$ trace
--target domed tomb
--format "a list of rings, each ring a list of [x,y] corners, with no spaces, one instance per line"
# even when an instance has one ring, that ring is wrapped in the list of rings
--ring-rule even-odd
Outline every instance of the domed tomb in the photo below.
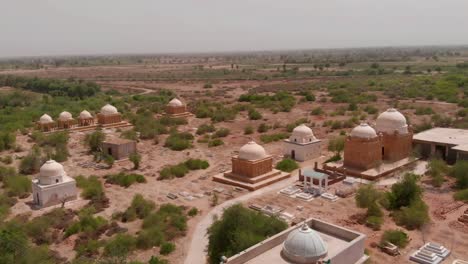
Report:
[[[175,98],[173,98],[168,104],[168,106],[177,107],[183,106],[183,104],[179,99]]]
[[[94,119],[90,112],[86,111],[88,110],[83,110],[79,115],[78,121],[80,126],[88,126],[94,124]]]
[[[36,123],[36,127],[40,130],[46,132],[52,130],[56,125],[52,118],[52,117],[47,114],[43,114],[39,119],[40,120]]]
[[[118,112],[117,108],[109,104],[106,104],[106,105],[102,107],[100,113],[103,115],[110,115],[117,114]]]
[[[80,113],[79,117],[82,119],[93,118],[90,112],[86,110],[84,110]]]
[[[366,123],[361,123],[361,124],[357,126],[350,132],[350,136],[352,137],[365,139],[369,139],[376,138],[377,136],[377,134],[375,130],[370,126]]]
[[[284,140],[284,155],[292,158],[298,161],[303,161],[316,158],[320,156],[321,150],[321,141],[316,138],[311,128],[305,125],[306,124],[302,124],[293,129],[290,137]]]
[[[166,113],[171,116],[174,117],[187,117],[192,115],[187,111],[187,108],[185,104],[180,100],[176,98],[174,98],[167,104],[166,109]]]
[[[40,117],[39,122],[40,123],[44,123],[42,124],[54,122],[52,118],[52,117],[47,114],[44,114]]]
[[[41,166],[39,174],[39,183],[42,185],[48,185],[56,183],[62,182],[63,178],[64,175],[65,177],[65,172],[62,165],[58,163],[54,160],[48,160]]]
[[[238,158],[240,159],[254,161],[254,160],[258,160],[266,158],[268,156],[264,148],[253,141],[251,141],[246,144],[240,148]]]
[[[378,132],[386,133],[391,134],[397,132],[401,134],[408,134],[408,128],[407,121],[404,115],[394,108],[389,108],[384,112],[380,114],[376,120],[376,128]]]
[[[315,263],[319,260],[327,255],[327,245],[318,233],[312,229],[305,223],[301,227],[294,230],[290,232],[284,243],[282,252],[284,257],[288,260],[294,263],[299,264],[306,264]]]
[[[66,121],[71,120],[73,119],[72,114],[66,111],[64,111],[61,113],[60,114],[58,119],[62,121]]]
[[[106,105],[102,107],[100,113],[97,115],[99,124],[104,125],[116,123],[120,123],[122,121],[121,116],[122,115],[118,112],[117,108],[109,104],[106,104]]]

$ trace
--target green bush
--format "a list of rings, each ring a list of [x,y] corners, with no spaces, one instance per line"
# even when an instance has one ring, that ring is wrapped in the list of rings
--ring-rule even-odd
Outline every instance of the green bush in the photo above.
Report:
[[[311,112],[312,115],[322,115],[324,112],[322,108],[321,107],[318,107],[314,108]]]
[[[40,149],[38,148],[33,147],[33,148],[28,155],[23,158],[20,163],[19,169],[20,173],[27,174],[34,174],[39,172],[40,167],[42,164],[42,160],[40,154]]]
[[[253,108],[249,110],[248,115],[250,120],[258,120],[262,119],[262,114],[255,109]]]
[[[179,151],[184,150],[188,148],[191,148],[192,146],[193,135],[187,132],[180,133],[174,132],[166,139],[164,146],[172,150]]]
[[[98,130],[91,133],[92,134],[87,134],[85,138],[85,141],[89,148],[90,148],[90,152],[97,152],[101,151],[102,143],[105,139],[105,135],[102,131]]]
[[[206,133],[210,133],[215,131],[216,130],[214,126],[211,124],[204,124],[200,125],[197,129],[197,132],[195,132],[199,135],[202,135]]]
[[[289,137],[289,134],[287,133],[274,133],[276,134],[271,134],[267,135],[265,134],[260,136],[260,140],[264,143],[267,143],[279,141],[283,139],[285,139]]]
[[[225,137],[229,135],[230,134],[230,130],[226,128],[221,128],[219,129],[215,132],[213,136],[217,138]]]
[[[134,165],[133,169],[137,170],[140,166],[141,158],[142,158],[140,154],[136,152],[131,154],[130,153],[129,159]]]
[[[468,201],[468,188],[466,189],[465,189],[458,191],[454,194],[454,198],[455,200],[466,201],[464,202]],[[0,218],[1,220],[1,216]]]
[[[383,235],[381,240],[381,244],[384,245],[385,242],[389,242],[401,248],[404,248],[409,243],[409,239],[408,235],[404,232],[400,230],[386,230]]]
[[[280,91],[272,95],[250,94],[244,94],[239,97],[239,102],[249,102],[261,108],[267,108],[274,112],[289,112],[293,108],[296,103],[295,97],[289,93],[284,91]]]
[[[82,256],[88,258],[92,258],[98,255],[99,254],[99,250],[104,244],[104,243],[98,240],[94,239],[88,239],[90,240],[80,241],[80,243],[76,245],[75,249],[78,257]]]
[[[185,176],[189,171],[190,170],[194,170],[205,169],[209,167],[209,163],[207,161],[196,159],[190,159],[186,161],[178,164],[177,165],[167,166],[162,169],[158,178],[158,180],[171,179],[175,177],[179,178]]]
[[[266,125],[268,124],[262,123],[258,126],[257,131],[258,133],[262,133],[267,132],[270,128],[270,126]]]
[[[251,126],[249,125],[245,127],[244,130],[244,134],[247,135],[252,134],[254,132],[254,128]]]
[[[140,174],[128,174],[121,172],[122,173],[114,174],[110,174],[103,177],[106,179],[106,182],[112,184],[116,184],[126,188],[130,186],[135,182],[140,183],[146,183],[146,180],[144,176]]]
[[[382,217],[374,216],[368,216],[366,220],[366,225],[374,230],[380,230],[381,226],[383,223],[383,219]]]
[[[215,139],[208,142],[208,147],[214,147],[224,145],[224,142],[220,139]]]
[[[191,208],[188,212],[188,215],[193,217],[194,216],[198,214],[199,210],[195,207]]]
[[[340,153],[344,150],[345,136],[338,136],[329,140],[328,149],[328,150],[339,154]]]
[[[280,219],[273,217],[269,217],[246,208],[238,204],[224,210],[223,214],[220,218],[215,220],[208,230],[208,237],[209,241],[208,248],[208,252],[210,263],[219,263],[220,257],[223,256],[229,257],[238,253],[261,241],[278,233],[286,229],[288,225]]]
[[[209,165],[208,161],[203,160],[199,159],[190,159],[186,161],[185,162],[184,164],[191,170],[195,170],[206,169],[210,166]]]
[[[400,211],[394,212],[394,218],[397,224],[404,226],[409,230],[414,229],[420,228],[429,221],[428,207],[422,200],[418,199],[412,201],[408,207],[402,207]]]
[[[290,172],[298,168],[299,168],[299,166],[296,161],[292,159],[287,158],[277,163],[276,168],[276,169],[287,172]]]
[[[169,262],[167,260],[163,259],[160,258],[156,256],[152,256],[148,263],[149,264],[169,264]]]
[[[85,235],[89,237],[96,238],[106,230],[108,226],[108,223],[106,219],[100,216],[96,217],[92,215],[93,210],[85,210],[79,213],[79,221],[74,221],[69,227],[65,229],[65,232],[64,236],[67,237],[81,232],[85,234]]]
[[[418,176],[412,173],[408,173],[404,176],[403,180],[397,183],[393,184],[391,188],[391,192],[387,192],[386,195],[389,203],[390,209],[394,210],[402,207],[409,206],[412,201],[416,201],[421,199],[422,191],[421,187],[417,184]]]
[[[164,242],[161,244],[160,253],[160,254],[165,255],[167,255],[171,253],[175,250],[175,244],[174,244],[170,242]]]
[[[81,196],[86,199],[90,199],[90,204],[98,211],[99,211],[108,206],[109,200],[105,195],[103,187],[98,177],[96,176],[91,176],[87,178],[81,175],[75,178],[78,187],[82,189]]]
[[[133,129],[129,130],[127,130],[122,132],[120,136],[122,138],[130,140],[134,140],[134,141],[138,140],[138,136],[137,132]]]
[[[456,178],[456,188],[460,189],[464,189],[468,188],[468,161],[458,160],[455,164],[450,172],[451,176]]]
[[[114,257],[119,257],[124,258],[134,250],[136,249],[136,243],[135,238],[127,234],[117,234],[114,238],[107,242],[104,248],[104,254],[105,256]]]
[[[438,159],[433,159],[429,161],[428,166],[428,174],[431,176],[432,180],[432,184],[436,187],[440,187],[444,181],[444,175],[449,172],[449,169],[445,161]]]
[[[332,157],[328,158],[324,163],[334,162],[338,161],[342,159],[341,155],[339,153],[335,153]]]
[[[6,132],[0,132],[0,151],[2,151],[12,149],[14,148],[16,140],[15,134],[14,133]]]
[[[31,181],[28,177],[20,175],[12,175],[3,178],[4,187],[8,195],[8,196],[13,197],[25,198],[26,197],[30,194],[32,190]]]

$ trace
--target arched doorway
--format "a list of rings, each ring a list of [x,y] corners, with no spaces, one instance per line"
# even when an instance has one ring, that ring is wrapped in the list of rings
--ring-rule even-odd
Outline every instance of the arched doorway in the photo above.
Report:
[[[294,159],[295,159],[295,150],[292,150],[291,153],[291,158]]]

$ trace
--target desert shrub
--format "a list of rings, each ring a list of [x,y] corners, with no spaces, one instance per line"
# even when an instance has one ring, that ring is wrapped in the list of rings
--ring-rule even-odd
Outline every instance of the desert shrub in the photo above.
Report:
[[[440,187],[444,181],[444,174],[448,173],[449,169],[445,161],[438,159],[431,159],[428,164],[428,173],[432,179],[432,185],[436,187]]]
[[[408,235],[404,232],[400,230],[386,230],[383,235],[381,241],[382,246],[385,242],[389,242],[401,248],[404,248],[409,243],[409,239]]]
[[[215,132],[213,136],[218,138],[223,137],[225,137],[229,135],[230,131],[229,129],[225,128],[221,128],[219,129]]]
[[[11,206],[12,206],[16,203],[16,199],[8,196],[4,194],[0,194],[0,222],[4,222],[2,221],[9,215]]]
[[[452,168],[450,172],[450,175],[456,179],[456,185],[455,183],[456,188],[461,189],[463,189],[468,188],[468,161],[458,160]]]
[[[412,201],[416,201],[421,199],[422,190],[418,184],[417,185],[418,176],[414,174],[408,173],[404,176],[403,180],[397,183],[393,184],[391,188],[391,192],[387,192],[386,196],[389,203],[389,209],[395,210],[405,206],[409,206]]]
[[[109,168],[111,168],[115,162],[115,158],[113,156],[106,153],[102,155],[103,162],[107,164]]]
[[[52,232],[52,228],[61,229],[66,228],[71,222],[74,216],[74,213],[70,211],[67,211],[61,208],[57,208],[50,212],[41,216],[34,218],[25,224],[25,230],[27,234],[31,237],[36,244],[49,244],[57,240],[56,232]]]
[[[6,155],[8,156],[5,156],[1,158],[0,157],[0,161],[6,164],[11,164],[13,163],[13,159],[11,155]]]
[[[133,129],[129,130],[127,130],[122,132],[120,136],[125,139],[134,140],[138,140],[138,136],[137,132]]]
[[[164,242],[161,244],[160,253],[160,254],[165,255],[167,255],[171,253],[175,250],[175,244],[174,244],[170,242]]]
[[[340,153],[344,150],[345,137],[343,136],[338,136],[329,140],[328,149],[328,150],[339,154]]]
[[[454,194],[454,199],[457,200],[464,201],[468,201],[468,188],[466,189],[465,189],[458,191]],[[0,218],[1,220],[1,216]]]
[[[223,103],[204,101],[200,101],[195,103],[194,107],[194,111],[197,118],[210,118],[212,122],[220,122],[234,120],[237,114],[238,110],[234,107],[226,107]]]
[[[136,242],[135,238],[130,235],[126,234],[117,234],[114,238],[107,242],[104,248],[104,255],[106,256],[113,257],[117,257],[124,258],[134,250],[136,249]]]
[[[121,172],[122,173],[114,174],[110,174],[103,177],[106,179],[106,182],[112,184],[116,184],[126,188],[130,186],[134,183],[136,182],[141,183],[145,183],[146,181],[145,177],[144,176],[140,174],[136,174],[132,173],[133,174],[128,174]]]
[[[322,108],[321,107],[317,107],[313,109],[312,108],[311,114],[314,115],[322,115],[324,112]]]
[[[192,217],[198,214],[199,210],[195,207],[194,207],[190,209],[187,214],[189,215],[187,216],[192,216]]]
[[[288,138],[289,136],[289,134],[287,133],[275,133],[273,134],[265,134],[260,136],[260,140],[264,143],[276,142],[277,141]]]
[[[8,196],[13,197],[25,198],[26,197],[30,194],[32,190],[31,181],[28,177],[21,175],[11,175],[3,178],[4,187]]]
[[[143,224],[143,229],[140,231],[136,240],[137,247],[141,249],[147,249],[155,246],[159,246],[164,242],[173,240],[173,239],[184,235],[187,228],[187,220],[182,207],[179,207],[172,204],[163,204],[158,210],[145,217]]]
[[[205,169],[209,167],[209,163],[207,161],[198,159],[190,159],[186,161],[178,164],[177,165],[167,166],[162,169],[158,178],[158,180],[171,179],[175,177],[179,178],[185,176],[189,171],[190,170],[194,170]]]
[[[302,92],[301,95],[303,95],[305,100],[305,101],[312,102],[316,100],[316,99],[315,95],[310,92],[311,91],[305,91],[307,92]]]
[[[208,147],[214,147],[224,145],[224,142],[220,139],[215,139],[208,142]]]
[[[409,206],[405,206],[401,208],[401,210],[394,212],[393,214],[396,224],[404,226],[408,229],[412,229],[421,228],[425,223],[429,222],[428,206],[421,199],[413,200]]]
[[[78,187],[82,189],[81,196],[86,199],[90,200],[90,204],[98,211],[99,211],[108,206],[109,199],[105,195],[103,187],[98,177],[96,176],[90,176],[87,178],[81,175],[75,178]]]
[[[15,134],[14,133],[6,132],[0,132],[0,151],[2,151],[12,149],[14,148],[16,140]]]
[[[164,147],[166,147],[172,150],[179,151],[189,148],[193,147],[192,146],[193,135],[187,132],[177,133],[179,132],[173,132],[166,140]]]
[[[271,127],[264,123],[262,123],[258,126],[257,131],[259,133],[263,133],[268,131]]]
[[[359,189],[357,190],[355,198],[356,204],[356,205],[361,208],[368,208],[373,204],[377,202],[382,196],[382,192],[381,194],[377,189],[376,190],[374,185],[369,184],[367,185],[361,185]]]
[[[244,134],[247,135],[252,134],[254,132],[254,128],[251,126],[249,125],[245,127],[244,130]]]
[[[220,219],[215,220],[208,230],[208,237],[209,241],[208,248],[208,252],[210,263],[218,263],[221,256],[229,257],[240,252],[265,239],[282,231],[287,228],[287,224],[278,218],[266,216],[260,213],[248,209],[238,204],[224,210],[223,214]]]
[[[429,115],[434,114],[434,112],[431,107],[417,107],[415,113],[417,115]]]
[[[152,256],[148,263],[149,264],[169,264],[169,262],[167,260],[163,259],[160,258],[156,256]]]
[[[294,96],[287,92],[283,91],[279,91],[272,95],[250,94],[244,94],[239,97],[239,102],[249,102],[261,108],[267,108],[274,112],[289,112],[294,106],[296,102]]]
[[[203,88],[207,89],[208,88],[212,88],[213,87],[211,83],[207,83],[203,85]]]
[[[34,147],[33,148],[28,154],[28,155],[23,158],[20,163],[19,169],[20,173],[27,174],[34,174],[38,172],[42,163],[40,148]]]
[[[145,109],[142,113],[138,113],[130,116],[129,120],[134,126],[136,131],[140,132],[140,139],[153,139],[159,135],[168,133],[167,125],[162,124],[160,120],[156,120],[151,112]],[[177,125],[173,123],[174,121],[165,119],[166,124],[169,124],[173,126]],[[179,121],[175,121],[176,124]],[[160,111],[156,110],[158,112]]]
[[[67,228],[65,230],[64,237],[68,237],[74,234],[83,233],[87,237],[96,238],[106,230],[108,226],[108,223],[106,219],[100,216],[93,216],[94,210],[85,209],[80,212],[79,216],[79,220],[75,221]]]
[[[209,163],[207,161],[199,159],[190,159],[186,161],[185,162],[184,164],[191,170],[196,170],[205,169],[209,167]]]
[[[253,108],[251,108],[248,112],[249,119],[252,120],[260,120],[262,118],[262,114],[255,109]]]
[[[90,152],[97,152],[101,151],[102,143],[105,139],[105,135],[102,131],[98,130],[91,133],[92,134],[87,134],[85,138],[85,141],[89,148],[90,148]]]
[[[88,239],[90,240],[81,241],[76,245],[75,250],[77,252],[77,256],[79,257],[83,256],[89,258],[93,257],[99,254],[99,250],[104,244],[103,242],[96,239]]]
[[[334,162],[338,161],[342,159],[341,155],[339,153],[335,153],[333,156],[324,161],[324,163]]]
[[[136,152],[131,154],[130,153],[129,159],[134,165],[133,169],[137,170],[140,166],[141,158],[142,158],[140,154]]]
[[[199,135],[202,135],[206,133],[210,133],[215,131],[216,130],[214,126],[211,124],[204,124],[200,125],[197,129],[197,132],[195,132]]]
[[[369,114],[370,115],[376,114],[378,111],[379,110],[375,107],[371,105],[366,105],[363,110]]]
[[[288,158],[287,158],[277,163],[277,164],[275,168],[282,171],[289,172],[290,172],[298,168],[299,168],[299,166],[295,160]]]
[[[370,216],[366,218],[366,225],[374,230],[380,230],[381,227],[383,223],[383,219],[382,217],[374,216]]]

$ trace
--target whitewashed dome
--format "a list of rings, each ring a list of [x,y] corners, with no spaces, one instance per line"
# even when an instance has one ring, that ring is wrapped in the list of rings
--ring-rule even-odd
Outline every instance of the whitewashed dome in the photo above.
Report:
[[[296,229],[290,232],[284,243],[282,252],[284,257],[288,260],[294,263],[302,264],[315,263],[322,258],[327,255],[327,245],[320,236],[317,232],[311,229],[305,222],[302,227]]]
[[[377,134],[375,130],[370,126],[366,123],[361,123],[361,124],[357,126],[350,132],[350,136],[353,137],[360,138],[369,139],[377,137]]]
[[[66,111],[62,111],[64,112],[60,113],[59,117],[59,121],[60,120],[64,121],[73,119],[72,114]]]
[[[396,131],[401,134],[408,134],[408,128],[407,121],[404,115],[394,108],[389,108],[384,112],[379,115],[376,121],[376,128],[378,132],[393,134]]]
[[[42,123],[48,123],[53,122],[53,121],[52,117],[47,114],[44,114],[40,117],[39,122]]]
[[[108,115],[117,114],[118,112],[117,108],[109,104],[106,104],[106,105],[102,107],[100,113],[104,115]]]
[[[251,141],[246,144],[240,148],[238,157],[239,159],[250,160],[257,160],[265,158],[268,156],[264,148],[253,141]]]
[[[183,104],[179,99],[175,98],[173,98],[168,104],[168,106],[174,107],[178,107],[183,106]]]
[[[84,110],[80,113],[79,117],[83,119],[93,118],[92,117],[92,115],[86,110]]]
[[[302,124],[293,129],[292,134],[293,135],[300,137],[305,137],[314,136],[312,129],[305,125],[306,124]]]
[[[62,182],[62,178],[65,174],[65,172],[63,166],[59,163],[54,160],[48,160],[41,166],[39,174],[39,180],[40,184],[46,185],[56,183]]]

